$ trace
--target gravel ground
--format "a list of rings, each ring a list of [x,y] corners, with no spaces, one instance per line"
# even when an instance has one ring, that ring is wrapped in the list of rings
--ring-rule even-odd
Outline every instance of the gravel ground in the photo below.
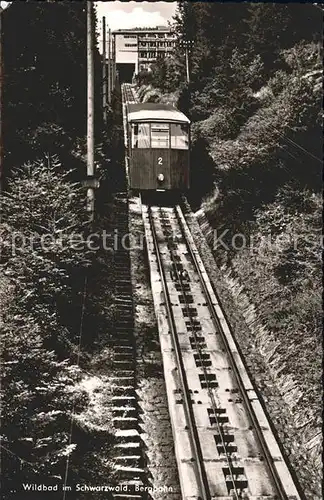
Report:
[[[150,283],[148,264],[145,257],[145,251],[141,248],[133,248],[130,253],[131,257],[131,268],[134,293],[135,321],[135,330],[137,358],[137,381],[139,402],[142,412],[142,438],[146,445],[147,465],[151,475],[151,483],[154,489],[151,493],[152,500],[181,500],[181,494],[173,443],[173,439],[168,408],[166,391],[163,373],[162,357],[159,342],[158,329],[155,316]],[[144,234],[141,212],[138,198],[132,198],[129,202],[129,230],[138,244],[139,236]],[[169,492],[164,492],[165,488],[169,488]]]
[[[293,416],[277,382],[276,372],[269,369],[269,357],[271,353],[266,356],[257,349],[257,339],[267,335],[267,331],[259,322],[254,313],[254,309],[244,294],[243,286],[232,279],[229,274],[218,268],[206,239],[212,230],[201,212],[198,218],[190,212],[187,204],[188,211],[186,219],[205,265],[207,271],[217,293],[221,299],[221,303],[243,356],[249,373],[261,398],[261,401],[275,428],[275,432],[279,438],[283,452],[288,459],[293,475],[298,481],[307,500],[321,500],[319,489],[319,456],[310,453],[310,449],[300,445],[303,441],[303,429],[296,428]]]

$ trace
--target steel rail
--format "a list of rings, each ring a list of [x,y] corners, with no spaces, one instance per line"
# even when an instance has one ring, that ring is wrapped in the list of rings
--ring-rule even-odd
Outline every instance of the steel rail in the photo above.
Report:
[[[229,470],[235,496],[236,500],[240,500],[241,496],[240,492],[238,491],[235,483],[235,479],[233,471],[233,466],[232,459],[229,452],[227,451],[224,436],[226,436],[218,420],[216,411],[219,407],[216,402],[213,391],[208,380],[206,367],[204,365],[202,355],[202,349],[199,345],[198,338],[196,334],[196,330],[190,313],[190,308],[188,302],[184,303],[191,325],[191,329],[195,342],[195,346],[198,353],[202,371],[203,371],[204,379],[214,415],[216,424],[221,440],[221,444],[223,447],[224,453]],[[170,251],[171,258],[181,289],[184,299],[188,296],[183,286],[182,277],[178,271],[175,259],[172,251]],[[187,241],[185,238],[186,245],[189,246]],[[160,210],[161,214],[162,212],[161,208]],[[181,230],[180,223],[179,225]]]
[[[205,468],[203,464],[204,462],[194,415],[191,403],[189,389],[183,360],[181,354],[181,350],[178,338],[176,324],[173,312],[164,269],[160,252],[154,220],[151,208],[149,205],[148,210],[149,220],[153,239],[154,247],[164,295],[168,321],[177,364],[180,381],[182,387],[184,407],[189,432],[189,436],[194,453],[196,468],[198,475],[198,482],[202,500],[211,500],[207,476]]]
[[[210,295],[196,257],[189,242],[179,213],[184,217],[180,206],[176,205],[176,213],[183,236],[186,242],[192,260],[199,276],[210,311],[214,323],[221,336],[223,342],[239,387],[240,392],[243,399],[250,418],[252,422],[264,455],[269,469],[275,484],[276,489],[280,500],[290,500],[287,494],[276,469],[273,462],[272,456],[264,437],[262,430],[250,401],[246,393],[243,381],[236,365],[235,360],[230,348],[225,334],[212,302]]]

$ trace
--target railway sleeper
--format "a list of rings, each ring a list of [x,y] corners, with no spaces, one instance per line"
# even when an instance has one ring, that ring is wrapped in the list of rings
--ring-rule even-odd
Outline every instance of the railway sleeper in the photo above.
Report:
[[[196,308],[190,307],[186,307],[188,308],[182,308],[182,313],[184,317],[196,317],[198,316],[198,312]]]
[[[126,317],[126,318],[121,316],[122,312],[123,311],[116,311],[116,320],[118,320],[118,327],[131,328],[133,323],[132,318],[132,316]],[[123,314],[125,314],[124,312]],[[117,314],[118,313],[120,314]]]
[[[128,286],[124,284],[120,285],[116,285],[115,288],[115,293],[119,300],[121,302],[131,298],[133,293],[133,290],[131,286]]]
[[[122,280],[126,281],[129,277],[130,270],[129,265],[128,263],[120,261],[121,262],[115,262],[115,275],[118,281],[121,280]]]
[[[129,276],[129,272],[128,270],[120,271],[116,270],[116,275],[118,272],[118,276],[117,285],[118,287],[119,279],[120,279],[124,281],[126,281]]]
[[[112,495],[113,499],[122,500],[143,500],[143,496],[141,495],[136,494],[120,493],[113,493]]]
[[[127,370],[127,369],[136,367],[135,366],[135,360],[133,359],[129,359],[131,360],[114,360],[114,367],[120,370],[124,368]]]
[[[115,292],[118,298],[118,300],[123,301],[128,300],[132,300],[132,290],[124,290],[124,285],[120,287],[121,286],[117,285],[115,287]]]
[[[180,292],[184,291],[185,292],[189,292],[191,291],[189,283],[185,283],[179,284],[181,283],[175,283],[175,285],[176,291]]]
[[[231,468],[227,467],[222,468],[222,469],[225,479],[226,484],[229,492],[234,489],[234,486],[232,478],[234,479],[235,487],[238,489],[242,490],[247,488],[248,486],[248,482],[246,476],[245,477],[245,472],[243,467],[232,466]]]
[[[138,408],[134,406],[114,406],[116,407],[112,407],[112,412],[114,416],[119,417],[125,416],[130,417],[134,417],[136,416],[138,412]]]
[[[193,304],[194,302],[193,296],[191,294],[185,295],[180,294],[179,297],[179,302],[182,304],[186,303],[189,304]]]
[[[201,331],[202,329],[201,323],[197,320],[193,320],[191,321],[185,321],[186,328],[188,332],[197,331]]]
[[[114,263],[118,265],[120,267],[125,267],[126,269],[130,268],[129,254],[129,250],[123,247],[122,245],[126,243],[130,243],[129,241],[125,241],[124,235],[122,238],[115,238],[114,240],[115,248],[114,259]]]
[[[115,465],[115,469],[119,476],[123,479],[134,479],[139,478],[137,479],[145,478],[146,474],[146,472],[144,468],[140,467],[135,467],[119,465]]]
[[[167,248],[170,250],[177,250],[178,248],[178,244],[173,241],[171,242],[170,240],[167,244]]]
[[[192,349],[196,349],[197,347],[200,349],[207,348],[206,340],[204,336],[193,336],[189,337],[190,344]]]
[[[115,288],[116,292],[118,291],[123,292],[128,291],[129,293],[129,297],[133,296],[132,295],[132,284],[127,279],[123,279],[119,280],[118,278],[115,283]]]
[[[177,273],[181,273],[184,269],[183,268],[183,264],[179,262],[174,263],[174,261],[172,264],[172,268],[175,274]],[[180,261],[180,258],[179,259]]]
[[[122,396],[122,395],[129,396],[135,396],[136,394],[135,388],[134,385],[116,385],[114,389],[114,394]]]
[[[122,345],[135,346],[135,341],[133,337],[133,326],[129,326],[129,327],[115,325],[114,333],[115,335],[113,336],[115,344],[117,341],[119,345]],[[127,343],[125,343],[125,338],[127,341]]]
[[[115,312],[114,316],[115,320],[115,332],[117,328],[120,333],[128,331],[129,333],[133,332],[133,320],[132,315],[131,315],[126,311],[121,311],[117,309]]]
[[[234,442],[234,434],[226,433],[228,434],[215,434],[214,437],[216,446],[219,454],[232,453],[237,452],[237,447]]]
[[[114,339],[114,343],[116,340],[120,343],[125,340],[124,344],[130,346],[134,344],[134,339],[132,338],[131,329],[126,329],[128,330],[124,330],[115,332],[116,333],[116,337]]]
[[[131,396],[123,395],[121,396],[113,396],[112,399],[113,404],[117,405],[116,406],[120,404],[121,405],[133,405],[136,403],[137,399],[135,396]]]
[[[114,360],[117,361],[121,361],[121,360],[125,361],[129,361],[129,360],[134,358],[134,352],[130,350],[131,351],[115,352],[114,355]]]
[[[131,319],[133,316],[133,308],[129,306],[129,304],[123,307],[121,304],[118,304],[116,308],[116,312],[120,314],[124,314],[127,315],[127,319],[130,315]],[[124,319],[124,316],[123,317]]]
[[[195,353],[194,356],[195,363],[197,367],[210,367],[212,364],[212,362],[210,358],[210,354],[206,353]]]
[[[133,328],[133,324],[130,319],[128,320],[123,321],[119,321],[120,314],[115,316],[116,323],[118,319],[118,325],[116,325],[115,330],[120,336],[122,339],[125,335],[132,336]],[[117,329],[118,327],[118,331]]]
[[[171,256],[172,260],[176,262],[177,263],[181,262],[181,258],[179,254],[175,252],[172,252]]]
[[[118,353],[127,353],[129,352],[133,354],[134,352],[134,348],[133,346],[117,345],[115,347],[115,352]]]
[[[125,301],[125,299],[122,299],[117,302],[116,300],[116,305],[118,309],[119,310],[132,312],[132,302],[128,301]]]
[[[129,279],[116,279],[116,283],[120,284],[131,285],[131,280]]]
[[[131,385],[135,380],[134,376],[120,376],[116,377],[111,377],[111,379],[110,379],[113,384],[117,386],[121,386],[122,387],[125,383]]]
[[[119,455],[115,457],[115,463],[121,465],[135,467],[144,467],[145,465],[145,461],[142,455],[143,454],[133,454],[131,455]]]
[[[125,347],[129,347],[133,349],[135,348],[135,342],[130,333],[129,335],[125,337],[123,336],[119,336],[119,335],[118,331],[114,332],[116,333],[113,338],[109,339],[109,342],[113,348],[115,345],[116,341],[118,341],[119,345],[124,345]],[[116,335],[118,335],[118,338],[116,338]]]
[[[216,379],[216,375],[211,373],[207,373],[209,374],[199,374],[199,378],[201,386],[202,389],[213,388],[218,388],[219,385]]]
[[[126,430],[129,429],[138,429],[139,425],[138,418],[134,417],[131,417],[117,416],[112,418],[113,426],[114,424],[115,428]]]
[[[226,414],[226,409],[222,408],[208,408],[207,410],[209,418],[211,425],[216,425],[217,423],[221,425],[224,425],[225,423],[229,423],[229,419],[227,415]]]
[[[117,451],[118,453],[135,454],[139,454],[142,448],[142,443],[139,441],[134,441],[132,442],[127,442],[115,444],[114,447]]]

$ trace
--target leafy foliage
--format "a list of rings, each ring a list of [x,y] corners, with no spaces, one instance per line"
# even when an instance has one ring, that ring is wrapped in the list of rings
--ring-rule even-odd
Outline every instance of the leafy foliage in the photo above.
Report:
[[[1,196],[0,242],[0,320],[2,383],[1,387],[2,409],[1,449],[2,499],[25,498],[22,483],[51,484],[63,483],[67,464],[69,460],[69,483],[86,478],[101,465],[95,453],[102,446],[103,438],[83,423],[82,414],[88,403],[87,389],[81,384],[84,375],[79,366],[88,355],[84,350],[80,352],[78,347],[82,330],[82,346],[94,345],[93,332],[87,325],[91,320],[85,290],[87,269],[94,261],[94,254],[84,243],[90,230],[85,211],[85,191],[79,184],[80,178],[84,178],[86,162],[86,19],[85,4],[76,2],[28,2],[15,2],[2,14],[4,65],[4,148],[7,182]],[[118,94],[114,92],[112,106],[108,111],[107,129],[102,133],[100,58],[97,50],[95,56],[95,129],[96,135],[95,160],[99,165],[98,172],[109,197],[116,184],[115,173],[121,171],[120,153],[124,151],[119,127]],[[31,497],[42,499],[45,492],[32,491]],[[49,498],[56,498],[58,493],[46,493]],[[113,164],[109,171],[105,167],[110,159]],[[104,433],[105,445],[109,436],[108,431]]]
[[[256,212],[254,222],[250,227],[249,244],[246,248],[236,252],[232,259],[232,265],[252,300],[258,307],[259,316],[275,337],[286,365],[304,392],[303,404],[309,415],[311,426],[320,426],[320,409],[318,403],[320,399],[321,385],[320,381],[321,363],[320,351],[322,314],[321,309],[321,280],[322,270],[320,237],[321,233],[321,197],[308,190],[302,190],[293,183],[288,183],[280,189],[273,202],[264,206]],[[298,358],[298,370],[296,370],[296,354]]]
[[[3,119],[5,124],[4,133],[5,167],[6,173],[10,174],[12,168],[23,163],[28,159],[33,160],[43,153],[58,154],[63,164],[72,168],[76,167],[70,154],[75,140],[86,134],[86,90],[87,86],[86,29],[86,18],[85,5],[78,2],[45,2],[29,1],[27,2],[12,2],[11,6],[2,13],[3,21],[4,93]],[[95,79],[95,109],[96,131],[98,135],[102,128],[100,109],[101,103],[100,77]],[[97,51],[95,57],[95,74],[100,76],[100,57]]]

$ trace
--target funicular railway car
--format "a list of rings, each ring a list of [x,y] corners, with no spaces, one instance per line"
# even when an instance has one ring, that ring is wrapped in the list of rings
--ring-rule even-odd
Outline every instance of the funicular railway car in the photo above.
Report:
[[[190,120],[181,112],[171,105],[159,103],[128,103],[127,110],[129,155],[129,167],[128,172],[130,189],[142,191],[186,191],[189,187],[189,168]]]

